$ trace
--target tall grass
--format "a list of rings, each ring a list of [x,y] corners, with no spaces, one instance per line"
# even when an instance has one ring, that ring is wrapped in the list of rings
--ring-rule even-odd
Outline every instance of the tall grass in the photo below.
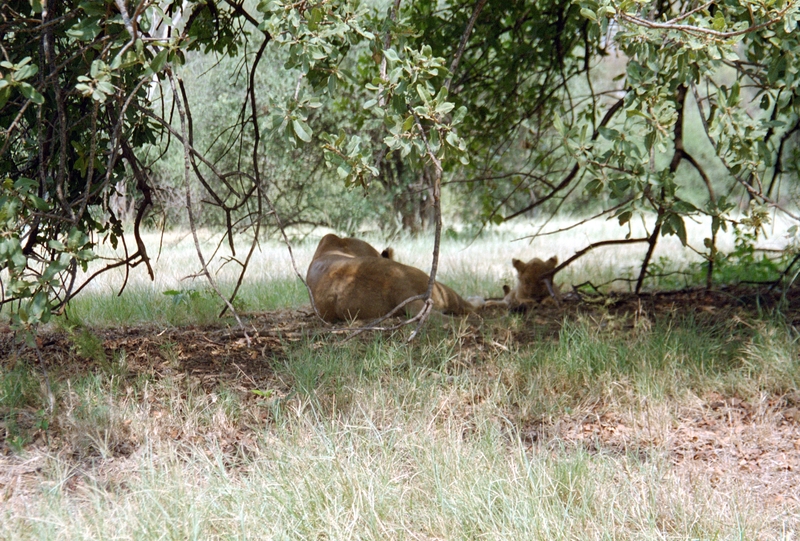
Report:
[[[29,445],[18,457],[0,458],[5,503],[0,506],[0,539],[561,539],[793,539],[800,526],[800,512],[791,502],[766,506],[757,486],[742,481],[739,473],[675,468],[669,442],[679,412],[708,392],[756,399],[764,393],[784,393],[800,384],[797,342],[778,321],[712,324],[691,318],[660,321],[637,331],[616,332],[587,319],[567,323],[558,339],[544,339],[524,348],[503,341],[504,333],[525,322],[511,318],[483,329],[484,352],[477,357],[473,338],[464,327],[435,324],[415,343],[405,344],[403,337],[379,335],[346,342],[330,335],[288,345],[284,357],[263,359],[275,372],[277,387],[254,389],[246,379],[208,391],[190,376],[128,375],[123,354],[86,374],[54,374],[56,452]],[[631,429],[624,447],[560,438],[559,419],[594,415],[611,410]],[[14,411],[44,409],[47,402],[35,369],[20,364],[4,371],[0,409],[7,417]]]
[[[196,271],[193,248],[177,236],[157,264],[158,282],[132,275],[122,297],[115,296],[121,275],[99,282],[68,308],[69,322],[61,322],[71,353],[91,363],[50,363],[49,374],[11,355],[0,364],[0,511],[0,539],[533,539],[537,540],[742,539],[795,539],[800,531],[800,511],[794,499],[773,500],[759,480],[703,461],[678,463],[675,432],[686,416],[703,416],[708,395],[760,404],[766,419],[800,387],[800,356],[796,333],[781,317],[678,315],[576,317],[564,321],[555,337],[537,324],[536,317],[503,316],[481,322],[435,319],[413,343],[407,343],[409,329],[345,340],[326,333],[283,344],[281,354],[254,350],[254,363],[268,367],[272,378],[258,387],[246,372],[210,387],[182,366],[178,352],[165,345],[158,358],[139,360],[135,372],[125,349],[107,353],[93,333],[93,326],[145,324],[163,326],[214,322],[222,306],[203,282],[183,277]],[[584,230],[567,239],[511,242],[526,232],[509,231],[480,240],[450,239],[443,247],[440,279],[467,295],[499,296],[502,283],[514,281],[510,258],[568,256],[598,232]],[[283,247],[266,243],[253,262],[236,307],[246,312],[302,306],[308,299]],[[559,278],[563,285],[614,276],[629,251],[598,253]],[[376,246],[394,245],[398,260],[423,268],[430,263],[429,243],[419,239],[371,239]],[[605,415],[616,419],[614,438],[583,436],[584,428]],[[301,273],[307,266],[316,243],[312,239],[294,247]],[[226,291],[233,286],[230,266],[212,269]],[[771,422],[763,431],[791,429]]]
[[[642,462],[631,456],[591,455],[585,452],[532,451],[489,430],[479,441],[464,441],[456,429],[437,434],[423,428],[400,426],[380,431],[365,417],[321,427],[294,420],[291,432],[307,435],[298,439],[290,433],[275,432],[259,455],[238,468],[228,467],[221,451],[201,452],[167,447],[145,452],[127,484],[120,486],[90,475],[70,494],[66,474],[52,458],[43,465],[54,473],[52,483],[28,510],[37,514],[22,521],[6,510],[0,533],[6,539],[347,539],[650,539],[767,539],[780,532],[781,519],[760,513],[747,494],[733,496],[695,486],[690,480],[672,477],[663,461]]]

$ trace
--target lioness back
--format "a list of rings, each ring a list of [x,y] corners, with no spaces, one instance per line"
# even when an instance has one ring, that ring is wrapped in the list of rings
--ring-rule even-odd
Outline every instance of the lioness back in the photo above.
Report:
[[[377,250],[368,243],[362,240],[351,237],[345,238],[341,238],[334,234],[326,234],[320,241],[313,257],[312,261],[325,254],[339,253],[353,257],[380,257],[381,255]],[[386,248],[385,253],[391,254],[390,248]]]
[[[429,276],[421,270],[389,259],[391,249],[384,250],[384,256],[366,242],[352,238],[342,238],[329,233],[320,242],[308,270],[307,281],[316,307],[321,317],[329,322],[356,319],[375,319],[387,314],[406,299],[424,293],[427,289]],[[435,282],[433,294],[434,308],[443,312],[458,315],[463,315],[472,311],[472,306],[446,285]],[[418,300],[408,304],[403,311],[408,314],[416,314],[425,304]]]

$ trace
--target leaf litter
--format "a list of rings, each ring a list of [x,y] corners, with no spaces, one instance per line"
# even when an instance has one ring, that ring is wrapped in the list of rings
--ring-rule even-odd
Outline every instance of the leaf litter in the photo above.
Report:
[[[800,509],[800,390],[747,400],[714,392],[671,406],[672,412],[652,411],[644,406],[645,418],[600,401],[545,418],[519,421],[515,434],[530,450],[572,447],[595,453],[607,453],[647,460],[652,456],[667,456],[675,475],[721,488],[744,484],[766,504]],[[138,377],[171,378],[207,393],[213,402],[221,387],[254,404],[291,398],[295,392],[273,365],[282,362],[290,345],[328,332],[307,307],[299,309],[245,315],[253,346],[248,347],[241,330],[226,324],[160,328],[146,326],[91,329],[102,343],[105,363],[123,360],[119,377],[130,381]],[[633,332],[651,327],[653,319],[678,314],[694,314],[700,320],[746,323],[754,313],[779,306],[791,333],[800,329],[800,294],[794,289],[785,295],[748,289],[692,290],[646,295],[568,296],[562,304],[544,303],[522,317],[523,323],[512,328],[497,323],[490,338],[481,330],[503,318],[494,314],[469,318],[459,329],[463,358],[478,365],[487,354],[558,335],[565,322],[582,316],[607,332]],[[14,420],[18,428],[28,428],[31,436],[21,449],[11,441],[7,411],[0,412],[0,501],[14,500],[15,494],[35,497],[35,490],[24,490],[25,484],[34,484],[49,455],[64,456],[74,438],[66,433],[72,426],[49,426],[36,430],[37,412],[21,409]],[[215,438],[233,466],[257,445],[251,422],[229,423],[212,435],[184,429],[179,420],[165,424],[165,436],[177,444]],[[98,359],[77,355],[71,338],[64,329],[41,332],[39,342],[46,370],[73,375],[92,373],[98,369]],[[128,459],[143,442],[123,441],[94,456],[76,458],[78,464],[91,460],[112,484],[124,485]],[[0,331],[0,363],[9,371],[21,360],[36,365],[34,354],[17,346],[12,333]],[[152,396],[138,397],[154,418],[169,414]],[[79,489],[81,475],[69,475],[64,488]],[[269,422],[269,412],[257,407],[255,423]],[[467,419],[476,405],[474,395],[460,413]]]

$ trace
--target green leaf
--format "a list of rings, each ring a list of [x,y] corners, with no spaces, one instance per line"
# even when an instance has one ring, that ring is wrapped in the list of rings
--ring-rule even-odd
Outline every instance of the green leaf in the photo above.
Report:
[[[105,94],[110,95],[114,94],[115,90],[112,84],[106,81],[100,81],[97,86],[97,90]]]
[[[555,114],[553,118],[553,125],[556,130],[560,135],[565,136],[566,134],[566,129],[564,124],[562,120],[558,114]]]
[[[96,18],[89,18],[81,21],[74,25],[66,31],[66,34],[71,37],[83,41],[92,41],[98,36],[101,31]]]
[[[33,87],[27,83],[21,83],[19,87],[21,92],[23,96],[32,101],[38,105],[42,105],[44,102],[44,97]]]
[[[29,312],[29,321],[46,323],[48,321],[50,314],[50,308],[46,293],[42,291],[38,291],[34,296],[29,305],[28,314]]]
[[[17,240],[16,244],[10,258],[14,270],[19,270],[24,269],[27,265],[27,260],[26,256],[22,252],[18,239],[13,240]]]
[[[167,62],[168,50],[163,48],[154,58],[150,64],[150,69],[155,73],[159,73],[163,69]]]
[[[657,138],[657,134],[655,131],[651,131],[646,134],[644,139],[645,147],[648,151],[652,150],[652,149],[656,142]]]
[[[455,105],[451,102],[443,102],[436,105],[435,109],[436,113],[441,115],[445,115],[454,109]]]
[[[600,126],[598,130],[599,135],[606,139],[610,141],[615,141],[613,140],[619,139],[620,134],[617,130],[605,127],[606,126]]]
[[[422,84],[417,84],[416,87],[417,92],[420,97],[425,104],[429,103],[431,101],[432,97],[430,93],[426,87]]]
[[[22,81],[38,73],[38,66],[34,64],[28,64],[18,69],[14,74],[14,80],[18,81]]]
[[[454,114],[451,121],[451,125],[455,125],[459,124],[463,121],[466,116],[468,111],[465,106],[460,106],[462,107],[457,108]]]
[[[307,143],[311,141],[312,137],[312,131],[306,123],[299,119],[292,119],[292,127],[295,135],[302,141]]]
[[[63,251],[66,250],[66,246],[62,243],[59,241],[55,239],[50,239],[47,244],[51,249],[59,251]]]
[[[439,131],[436,129],[431,129],[428,139],[428,143],[433,153],[437,153],[440,147],[440,140]]]
[[[396,52],[392,49],[388,49],[384,49],[383,53],[387,60],[391,62],[395,62],[399,61],[399,57]]]
[[[452,131],[450,131],[447,135],[445,139],[446,140],[448,144],[455,148],[459,148],[460,144],[460,139],[456,133]]]
[[[67,245],[69,249],[73,250],[82,247],[88,243],[88,237],[84,232],[74,227],[70,229],[67,238]]]
[[[715,30],[720,32],[725,30],[727,25],[724,15],[721,10],[717,10],[715,16],[713,20],[712,27]]]
[[[739,101],[740,90],[740,86],[737,80],[731,88],[730,95],[728,101],[728,106],[733,106],[737,105]]]
[[[317,31],[319,27],[319,23],[323,20],[323,14],[322,10],[316,7],[306,12],[307,24],[309,30],[313,31]]]
[[[337,173],[340,178],[345,179],[349,176],[352,171],[352,167],[345,162],[337,167]]]

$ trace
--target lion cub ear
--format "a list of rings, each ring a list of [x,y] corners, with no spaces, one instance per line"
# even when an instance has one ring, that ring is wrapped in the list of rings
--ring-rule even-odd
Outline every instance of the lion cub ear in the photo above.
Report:
[[[512,264],[514,268],[519,272],[517,273],[522,273],[527,265],[522,261],[517,259],[512,259]]]
[[[547,266],[551,269],[556,267],[558,263],[558,259],[557,256],[552,256],[547,262]]]
[[[507,284],[504,284],[502,287],[504,295],[508,295],[510,293],[511,289]]]
[[[393,248],[389,247],[386,247],[381,253],[381,257],[392,260],[394,260],[394,252]]]

